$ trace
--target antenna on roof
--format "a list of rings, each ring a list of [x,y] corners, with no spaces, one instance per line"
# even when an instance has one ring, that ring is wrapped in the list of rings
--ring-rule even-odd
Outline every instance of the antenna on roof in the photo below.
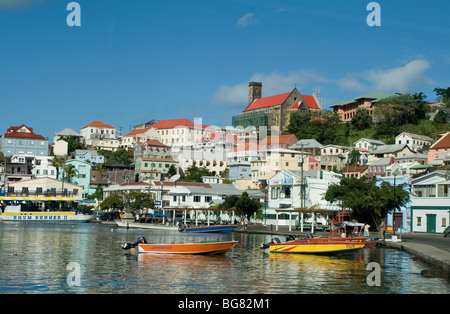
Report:
[[[313,91],[313,96],[318,104],[321,110],[323,109],[324,99],[324,98],[320,96],[321,94],[321,88],[319,87],[315,87]]]

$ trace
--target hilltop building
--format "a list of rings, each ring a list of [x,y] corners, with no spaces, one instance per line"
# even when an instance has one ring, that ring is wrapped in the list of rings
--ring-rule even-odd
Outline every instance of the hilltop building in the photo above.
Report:
[[[2,137],[2,151],[4,156],[22,155],[47,156],[49,152],[49,145],[48,138],[46,138],[33,132],[33,128],[28,127],[24,124],[20,126],[12,126],[8,128],[6,133]]]
[[[292,112],[298,111],[303,112],[320,111],[321,109],[319,102],[315,94],[313,96],[303,95],[295,88],[290,92],[266,97],[262,97],[262,83],[258,82],[249,82],[249,90],[248,105],[240,116],[233,116],[232,123],[234,127],[240,126],[244,128],[253,126],[259,129],[259,127],[266,127],[268,131],[275,127],[282,132],[287,130]]]

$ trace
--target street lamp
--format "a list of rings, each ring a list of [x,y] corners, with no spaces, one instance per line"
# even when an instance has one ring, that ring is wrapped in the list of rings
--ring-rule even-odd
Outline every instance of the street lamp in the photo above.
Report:
[[[394,191],[393,196],[394,202],[393,219],[393,235],[395,235],[395,226],[396,228],[395,221],[395,210],[396,206],[395,201],[396,201],[395,197],[396,181],[396,177],[399,173],[401,171],[401,167],[397,164],[394,164],[392,168],[392,173],[394,177]]]

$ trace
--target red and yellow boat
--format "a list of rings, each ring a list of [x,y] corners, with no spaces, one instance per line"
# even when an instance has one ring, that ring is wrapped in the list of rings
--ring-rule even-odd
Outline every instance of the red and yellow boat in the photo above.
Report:
[[[140,237],[137,242],[133,243],[128,243],[122,246],[124,250],[125,249],[133,248],[137,246],[140,253],[163,254],[208,254],[206,255],[219,254],[224,253],[232,249],[237,243],[237,241],[203,241],[191,243],[182,243],[160,244],[151,244],[146,242],[145,238]]]
[[[360,237],[358,238],[318,238],[294,239],[282,243],[278,238],[274,238],[270,243],[261,245],[261,248],[269,248],[271,253],[300,254],[331,254],[352,252],[365,247],[371,248],[378,242],[378,238],[370,238]]]

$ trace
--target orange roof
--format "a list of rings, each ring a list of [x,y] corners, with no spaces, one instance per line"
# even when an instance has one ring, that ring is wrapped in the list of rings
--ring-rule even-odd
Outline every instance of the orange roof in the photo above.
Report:
[[[350,167],[346,170],[343,171],[346,173],[353,172],[357,172],[362,173],[368,169],[368,166],[361,166],[357,167]]]
[[[435,102],[437,103],[432,103],[428,104],[428,106],[432,107],[435,106],[444,104],[441,102]]]
[[[270,145],[272,142],[282,144],[289,144],[289,140],[290,141],[295,143],[299,141],[298,140],[294,134],[288,134],[284,135],[278,135],[268,136],[261,141],[260,144],[263,145]]]
[[[303,98],[307,104],[311,109],[320,109],[320,108],[316,100],[313,96],[307,95],[302,95]]]
[[[444,135],[429,148],[431,149],[441,149],[450,148],[450,132],[448,132]]]
[[[101,121],[92,121],[92,122],[83,127],[82,129],[89,127],[102,128],[110,128],[114,129],[114,127],[108,124],[106,124]]]
[[[239,145],[232,150],[232,152],[249,151],[259,151],[259,146],[257,142],[251,141],[246,141],[246,142]]]
[[[156,128],[167,128],[186,127],[192,127],[190,128],[199,127],[200,126],[194,124],[194,123],[187,119],[172,119],[168,120],[161,120],[152,125],[151,127]],[[203,128],[208,128],[208,126],[202,125],[200,127]]]
[[[144,129],[136,129],[131,131],[122,137],[132,136],[145,133],[146,132],[154,126],[150,126]]]
[[[291,93],[289,92],[290,93],[286,93],[278,95],[261,98],[257,99],[244,110],[245,111],[253,110],[268,107],[282,104]]]

